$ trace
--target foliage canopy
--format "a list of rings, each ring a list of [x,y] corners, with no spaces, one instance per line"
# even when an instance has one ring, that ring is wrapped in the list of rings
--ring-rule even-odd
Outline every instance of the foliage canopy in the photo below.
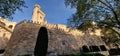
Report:
[[[26,6],[25,5],[25,1],[23,0],[0,0],[0,16],[4,18],[8,18],[12,19],[12,15],[14,14],[17,9],[21,11],[22,11],[22,7],[28,7]]]
[[[120,44],[120,0],[65,0],[66,7],[67,6],[71,6],[71,8],[75,8],[76,10],[77,11],[73,14],[72,15],[68,20],[68,26],[79,29],[80,30],[85,31],[89,28],[94,28],[92,29],[96,28],[93,26],[97,26],[97,28],[101,28],[103,30],[101,31],[104,36],[101,37],[103,40],[107,45],[108,46],[111,48],[114,47],[118,47]],[[95,22],[95,25],[91,23],[94,22]]]
[[[99,26],[106,27],[113,30],[118,34],[119,34],[120,37],[120,33],[115,30],[116,29],[120,29],[120,0],[65,0],[66,7],[67,6],[71,6],[71,8],[76,8],[76,13],[72,14],[72,15],[68,20],[68,24],[70,27],[74,27],[79,28],[81,24],[82,23],[86,21],[93,21]]]

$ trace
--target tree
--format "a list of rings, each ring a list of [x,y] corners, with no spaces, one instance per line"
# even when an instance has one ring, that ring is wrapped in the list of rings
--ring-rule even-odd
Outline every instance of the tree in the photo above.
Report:
[[[71,15],[73,16],[68,19],[69,26],[78,28],[79,27],[80,27],[81,22],[83,22],[87,20],[91,20],[95,22],[98,26],[106,27],[112,30],[118,34],[120,38],[120,34],[117,30],[116,32],[116,29],[120,29],[120,0],[65,0],[66,7],[67,6],[71,6],[71,8],[76,8],[76,13]]]
[[[12,15],[14,14],[17,9],[21,11],[22,11],[22,7],[28,7],[26,6],[25,5],[25,1],[23,0],[0,0],[0,16],[4,18],[8,18],[12,19]]]

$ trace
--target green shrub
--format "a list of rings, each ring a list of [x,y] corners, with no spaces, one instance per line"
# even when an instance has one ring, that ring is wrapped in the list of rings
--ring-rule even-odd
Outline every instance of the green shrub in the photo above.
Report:
[[[98,53],[81,53],[80,56],[105,56],[105,55]]]

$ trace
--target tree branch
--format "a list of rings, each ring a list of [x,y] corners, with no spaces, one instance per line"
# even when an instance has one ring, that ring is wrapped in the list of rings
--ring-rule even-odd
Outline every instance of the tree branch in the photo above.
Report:
[[[114,29],[112,28],[108,28],[110,29],[116,33],[117,33],[119,37],[120,39],[120,33]]]
[[[106,6],[111,9],[112,13],[113,13],[118,25],[120,25],[120,22],[116,13],[113,8],[108,5],[102,1],[101,0],[97,0]],[[108,4],[109,4],[109,3],[108,2]]]

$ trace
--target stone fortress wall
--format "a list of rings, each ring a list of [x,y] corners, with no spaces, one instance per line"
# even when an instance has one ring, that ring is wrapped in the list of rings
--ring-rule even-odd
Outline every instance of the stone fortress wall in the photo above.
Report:
[[[10,40],[8,44],[9,48],[8,46],[6,51],[8,52],[6,52],[7,56],[11,55],[16,56],[16,55],[31,54],[33,55],[34,51],[34,49],[38,33],[38,32],[41,26],[42,27],[46,27],[48,31],[48,52],[54,52],[58,54],[63,54],[78,53],[80,52],[80,48],[85,45],[90,46],[94,45],[93,46],[105,45],[103,41],[99,39],[101,38],[97,37],[94,37],[89,34],[89,32],[83,33],[81,31],[73,29],[68,28],[67,30],[69,31],[63,30],[65,29],[57,26],[58,25],[46,24],[38,24],[30,22],[24,21],[19,24],[17,24],[12,35]]]
[[[8,41],[9,41],[11,35],[16,24],[16,22],[12,22],[5,19],[1,17],[0,18],[0,49],[5,49]]]
[[[5,56],[14,56],[27,54],[34,55],[34,51],[36,40],[37,40],[38,32],[39,31],[41,27],[46,27],[48,32],[48,53],[66,54],[77,53],[79,53],[81,48],[85,45],[90,46],[94,46],[105,45],[105,43],[101,40],[100,35],[100,29],[96,30],[94,31],[96,32],[92,32],[91,29],[87,31],[84,34],[83,32],[76,29],[68,28],[67,26],[60,24],[55,24],[57,25],[48,23],[47,22],[43,20],[45,19],[41,17],[45,17],[45,15],[41,15],[41,11],[40,9],[38,11],[38,7],[39,8],[41,7],[39,5],[35,5],[33,13],[32,20],[30,21],[23,21],[19,23],[16,25],[12,35],[9,41],[8,46],[6,49]],[[38,18],[39,16],[39,20]],[[38,19],[35,19],[36,18]],[[94,35],[96,36],[93,36]]]

